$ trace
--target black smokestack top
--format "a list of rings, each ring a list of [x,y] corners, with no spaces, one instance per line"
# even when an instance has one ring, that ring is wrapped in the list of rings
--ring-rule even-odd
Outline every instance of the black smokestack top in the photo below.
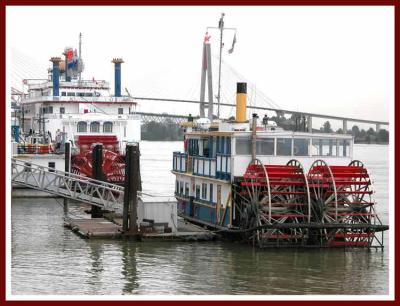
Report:
[[[247,83],[237,83],[237,93],[245,93],[246,95],[247,91]]]

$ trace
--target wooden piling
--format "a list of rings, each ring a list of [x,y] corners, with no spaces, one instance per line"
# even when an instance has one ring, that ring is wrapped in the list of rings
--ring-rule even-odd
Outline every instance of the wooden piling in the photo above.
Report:
[[[92,153],[92,178],[98,180],[104,180],[104,177],[102,169],[103,160],[103,156],[102,151],[103,147],[102,144],[95,144]],[[91,212],[91,218],[99,218],[103,217],[101,208],[97,206],[92,205]]]
[[[125,169],[125,177],[124,196],[123,219],[123,230],[126,234],[128,232],[133,234],[138,232],[137,219],[137,192],[139,188],[139,183],[140,179],[139,174],[139,148],[137,144],[129,144],[126,146]]]
[[[64,146],[65,162],[65,172],[68,173],[70,172],[71,151],[71,143],[69,142],[65,142]],[[68,214],[68,198],[64,197],[63,201],[64,213],[67,214]]]
[[[132,161],[131,163],[132,155],[132,146],[128,144],[126,145],[125,164],[124,189],[123,215],[123,225],[122,223],[123,232],[127,232],[129,227],[129,205],[130,189],[131,185]]]

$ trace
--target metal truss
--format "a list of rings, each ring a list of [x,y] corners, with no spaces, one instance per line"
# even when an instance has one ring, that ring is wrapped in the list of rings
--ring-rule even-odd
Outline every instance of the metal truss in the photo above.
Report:
[[[145,124],[154,121],[152,122],[163,123],[170,123],[179,124],[183,122],[187,122],[188,116],[180,115],[175,115],[163,113],[162,114],[158,113],[137,112],[135,113],[139,115],[140,115],[143,123]],[[195,119],[199,117],[193,117]]]
[[[12,183],[18,184],[24,186],[56,195],[100,207],[105,210],[121,212],[123,207],[124,187],[106,182],[96,180],[83,176],[66,172],[16,159],[12,157]]]

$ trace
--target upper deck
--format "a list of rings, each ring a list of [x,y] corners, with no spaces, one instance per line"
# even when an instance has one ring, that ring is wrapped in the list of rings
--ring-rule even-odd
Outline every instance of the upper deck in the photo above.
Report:
[[[48,102],[79,103],[85,103],[89,102],[98,103],[123,103],[136,104],[138,103],[128,96],[118,96],[118,97],[110,95],[110,88],[108,82],[100,80],[101,81],[93,80],[84,80],[80,81],[76,80],[68,81],[60,81],[59,86],[59,96],[53,96],[53,82],[50,80],[42,80],[44,81],[28,84],[28,96],[21,102],[27,104]]]
[[[198,129],[194,126],[188,128],[185,134],[185,153],[174,153],[174,170],[184,172],[191,172],[192,174],[229,180],[238,176],[242,176],[252,159],[252,132],[248,123],[239,125],[234,123],[220,122],[218,126],[207,130]],[[344,134],[311,133],[287,131],[272,125],[257,127],[255,135],[256,139],[255,152],[256,158],[265,164],[285,165],[290,159],[297,159],[307,172],[313,162],[319,159],[324,159],[328,164],[347,165],[351,162],[353,153],[353,136]],[[184,168],[180,168],[181,163],[180,158],[184,158]]]

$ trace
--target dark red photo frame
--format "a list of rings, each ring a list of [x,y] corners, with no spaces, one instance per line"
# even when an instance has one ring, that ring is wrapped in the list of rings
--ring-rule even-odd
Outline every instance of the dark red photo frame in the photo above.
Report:
[[[347,304],[356,305],[368,305],[397,304],[400,299],[400,286],[399,275],[400,265],[396,264],[396,260],[399,255],[399,244],[395,241],[395,272],[395,301],[389,301],[284,301],[286,300],[278,301],[6,301],[6,282],[11,280],[6,279],[6,193],[9,192],[6,188],[6,148],[7,148],[5,131],[8,123],[6,120],[6,104],[8,100],[6,86],[6,6],[21,5],[371,5],[375,6],[380,5],[395,6],[395,89],[399,88],[399,60],[396,51],[400,50],[399,45],[400,2],[391,0],[319,0],[321,1],[313,0],[253,0],[242,2],[236,0],[232,1],[217,1],[205,0],[201,1],[191,0],[187,1],[177,0],[168,1],[158,0],[136,0],[132,1],[126,0],[115,0],[113,1],[101,0],[96,1],[92,0],[59,0],[55,1],[45,0],[41,0],[33,2],[25,0],[11,0],[2,2],[1,7],[1,22],[2,26],[1,35],[2,47],[1,68],[3,75],[1,86],[4,102],[1,113],[2,118],[3,142],[4,145],[0,151],[1,155],[1,186],[3,207],[0,215],[3,232],[1,235],[1,289],[0,304],[34,304],[38,305],[49,304],[62,304],[66,305],[83,303],[88,304],[97,305],[121,303],[129,303],[150,305],[154,304],[177,305],[184,305],[188,304],[197,305],[210,304],[221,305],[254,304],[252,305],[269,304],[293,304],[305,306],[312,305],[327,304],[332,305],[336,304],[341,305]],[[394,182],[395,190],[400,190],[396,174],[400,173],[400,163],[396,162],[396,153],[394,159],[394,169],[395,177]],[[396,121],[389,124],[394,124],[395,154],[397,149],[399,130],[399,126]],[[396,221],[396,227],[390,223],[390,234],[399,237],[400,228]],[[394,198],[394,220],[400,219],[400,209],[396,208],[396,198]],[[395,94],[395,118],[398,108],[396,104],[397,100]],[[373,285],[373,279],[370,284]]]

